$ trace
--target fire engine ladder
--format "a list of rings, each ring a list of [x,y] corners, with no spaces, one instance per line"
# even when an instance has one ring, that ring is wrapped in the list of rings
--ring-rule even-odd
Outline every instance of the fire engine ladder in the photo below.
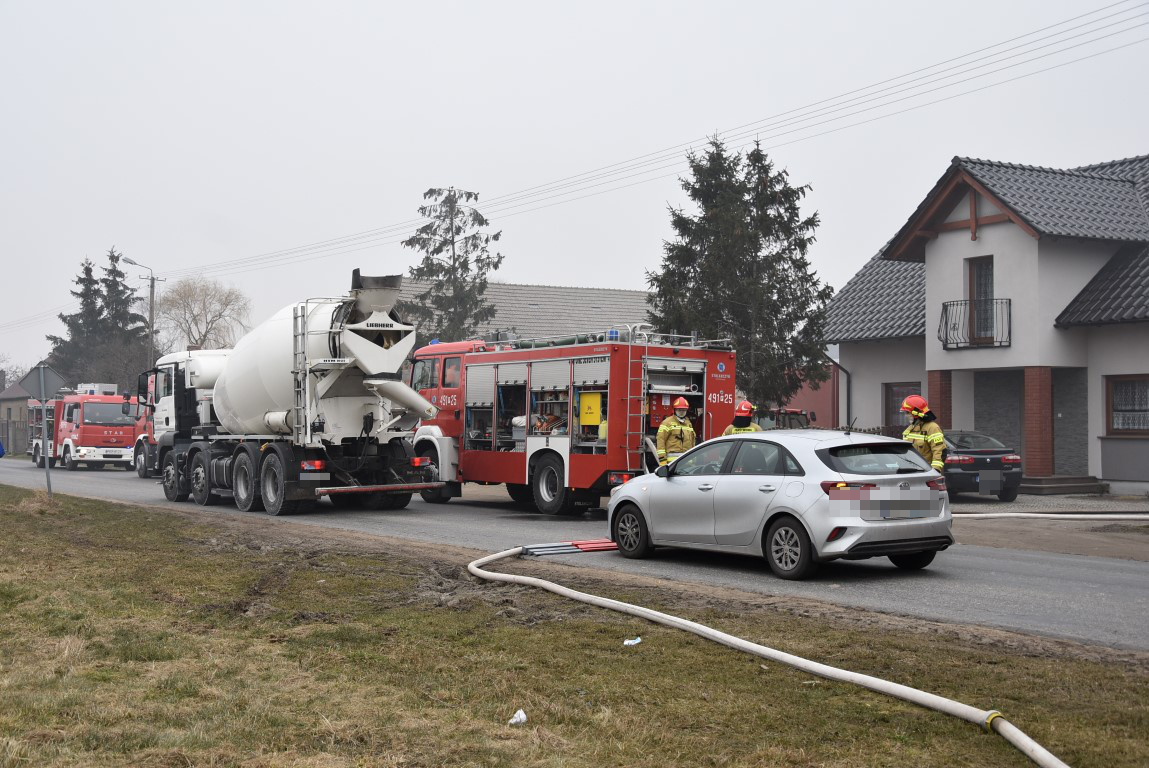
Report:
[[[649,381],[647,360],[649,356],[651,339],[650,327],[645,324],[625,326],[628,334],[627,355],[627,371],[626,426],[627,470],[641,474],[648,471],[645,461],[646,448],[644,444],[647,436],[645,430],[646,403],[649,390]],[[639,337],[643,339],[639,347]]]
[[[307,383],[308,377],[307,345],[308,327],[308,308],[306,303],[295,305],[293,309],[293,364],[292,368],[294,400],[292,425],[294,442],[298,445],[304,445],[310,442],[310,420],[308,410]]]

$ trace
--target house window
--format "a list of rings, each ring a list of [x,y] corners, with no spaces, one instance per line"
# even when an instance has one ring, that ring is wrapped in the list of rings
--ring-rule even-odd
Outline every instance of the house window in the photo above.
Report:
[[[1111,435],[1149,435],[1149,374],[1113,376],[1106,377],[1107,401],[1106,415],[1107,433]]]
[[[896,428],[896,436],[900,437],[903,429],[910,423],[911,419],[909,414],[900,410],[903,400],[910,395],[918,395],[922,393],[921,381],[913,382],[887,383],[883,384],[883,425]]]

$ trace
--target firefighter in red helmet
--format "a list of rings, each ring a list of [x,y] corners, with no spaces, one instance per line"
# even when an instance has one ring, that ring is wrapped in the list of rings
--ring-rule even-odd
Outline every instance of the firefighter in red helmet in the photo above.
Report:
[[[658,430],[656,444],[658,461],[660,465],[665,465],[693,447],[696,442],[696,434],[691,422],[687,417],[689,406],[688,402],[685,398],[680,396],[672,404],[674,414],[663,419]]]
[[[904,399],[900,409],[910,414],[913,420],[903,433],[903,439],[909,441],[915,448],[937,472],[944,472],[944,462],[943,453],[946,448],[943,431],[936,421],[936,417],[930,409],[926,400],[919,395],[910,395]]]
[[[737,406],[733,423],[724,430],[723,436],[752,432],[762,431],[761,427],[752,420],[753,414],[756,409],[749,401],[743,400]]]

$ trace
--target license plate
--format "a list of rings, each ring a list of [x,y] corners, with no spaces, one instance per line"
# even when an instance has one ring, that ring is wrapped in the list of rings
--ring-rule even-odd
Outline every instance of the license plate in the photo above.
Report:
[[[831,514],[856,515],[867,521],[914,519],[937,516],[941,511],[941,493],[931,488],[911,491],[864,490],[847,493],[831,491]]]

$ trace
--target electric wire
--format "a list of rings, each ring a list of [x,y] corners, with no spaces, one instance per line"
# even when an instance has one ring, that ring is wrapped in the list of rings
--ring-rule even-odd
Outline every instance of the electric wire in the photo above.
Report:
[[[990,59],[1132,11],[1143,11],[1116,22],[1081,32],[1058,41],[941,76],[925,75],[911,80],[907,78],[1040,33],[1128,3],[1124,0],[911,72],[730,129],[716,135],[730,142],[757,133],[756,140],[768,140],[804,131],[920,97],[1103,40],[1143,26],[1149,22],[1124,26],[1119,30],[927,90],[922,88],[1046,48],[1067,43],[1128,22],[1149,14],[1144,5],[1133,6],[982,58]],[[685,143],[545,184],[486,199],[484,213],[507,218],[605,194],[679,175],[690,159],[666,155],[693,145]],[[410,236],[414,224],[425,223],[425,219],[413,219],[358,233],[240,259],[210,263],[161,273],[173,278],[194,275],[235,275],[398,244]],[[1149,38],[1144,38],[983,86],[816,133],[763,147],[767,151],[834,133],[993,88],[1142,43]],[[45,323],[55,315],[79,305],[71,304],[0,324],[0,335]],[[899,83],[863,96],[854,95],[891,83]],[[761,134],[760,129],[788,127],[788,130]],[[739,151],[754,144],[754,140],[731,148]],[[855,107],[861,108],[835,117],[827,116]],[[901,87],[928,77],[932,78],[915,86]],[[905,92],[913,92],[896,99],[889,98]],[[741,130],[749,126],[758,126],[758,130]],[[779,122],[778,118],[801,113]],[[880,97],[876,94],[897,89]],[[673,168],[672,174],[660,172]]]
[[[197,273],[206,269],[214,273],[213,267],[230,272],[243,265],[253,263],[266,263],[271,266],[278,263],[280,259],[288,259],[292,256],[304,253],[313,253],[318,249],[322,249],[325,253],[342,247],[364,241],[378,243],[379,239],[389,235],[393,237],[400,231],[404,231],[401,239],[405,239],[408,233],[407,228],[425,220],[414,219],[338,238],[330,239],[292,248],[275,251],[244,258],[212,263],[195,267],[166,272],[170,276],[179,276]],[[603,168],[621,166],[617,170],[607,174],[594,175],[595,171],[588,172],[547,184],[530,188],[524,191],[535,190],[542,190],[532,194],[514,193],[492,197],[487,199],[483,205],[487,213],[497,213],[527,204],[533,204],[545,199],[553,199],[555,195],[539,198],[545,193],[571,185],[563,183],[570,179],[584,177],[583,181],[619,174],[638,167],[633,161],[645,158],[654,158],[646,160],[644,164],[663,162],[668,158],[661,157],[670,151],[676,151],[691,144],[683,144],[627,161],[623,161]],[[904,75],[888,79],[863,88],[853,90],[839,96],[821,100],[805,107],[801,107],[781,113],[773,117],[778,117],[802,111],[818,105],[841,100],[844,97],[874,88],[887,83],[903,80],[911,75],[930,70],[954,61],[959,61],[972,55],[1001,46],[1013,41],[1025,38],[1056,27],[1061,26],[1089,15],[1093,15],[1117,6],[1127,4],[1125,0],[1067,20],[1051,25],[1033,31],[964,55],[952,58],[934,65],[918,69]],[[1140,10],[1143,11],[1132,18],[1145,15],[1144,6],[1132,6],[1084,24],[1078,25],[1054,34],[1039,38],[1019,46],[1013,46],[992,56],[998,56],[1033,44],[1098,22],[1106,20],[1114,16]],[[964,72],[967,72],[1022,55],[1053,45],[1057,45],[1068,42],[1110,27],[1132,20],[1128,18],[1121,21],[1082,32],[1059,41],[1035,48],[1023,54],[1015,54],[1011,56],[980,64]],[[759,126],[766,127],[773,118],[767,118],[732,129],[721,135],[737,138],[743,134],[735,133],[746,126]],[[1018,62],[1017,66],[1091,42],[1095,42],[1111,35],[1106,35],[1052,52],[1052,53]],[[920,84],[924,85],[957,76],[964,73],[957,72]],[[804,117],[810,117],[817,113],[823,113],[831,108],[825,107]],[[520,202],[518,206],[507,206],[507,202],[527,200],[527,202]],[[845,104],[838,104],[831,111],[839,111],[844,108]],[[1112,34],[1117,34],[1134,27],[1128,27]],[[683,161],[680,157],[674,165],[681,165]],[[571,195],[581,191],[581,189],[571,190]],[[874,94],[870,94],[865,98],[871,101]],[[856,97],[845,102],[857,101],[860,97]],[[913,89],[904,87],[900,92]],[[978,76],[985,76],[994,73],[990,72]],[[956,85],[971,78],[950,85]],[[621,178],[631,178],[633,174]],[[1001,71],[1007,67],[993,71]],[[797,118],[792,118],[786,124]],[[652,171],[659,169],[648,169]],[[390,243],[380,243],[385,245]]]
[[[771,144],[762,148],[767,151],[842,131],[980,92],[1142,43],[1147,42],[1149,38],[1142,38],[1127,43],[1011,78],[901,109],[890,113],[876,116],[806,136]],[[610,184],[619,184],[608,189],[595,191],[575,197],[569,197],[575,192],[540,198],[536,203],[559,197],[566,198],[551,203],[513,212],[502,212],[501,217],[507,218],[617,191],[639,185],[677,176],[681,173],[681,166],[689,161],[683,159],[668,164],[620,178],[588,186],[576,191],[584,191]],[[232,275],[262,270],[274,266],[283,266],[397,244],[407,238],[402,236],[395,239],[376,240],[356,247],[337,247],[314,253],[294,254],[281,257],[273,264],[238,265],[234,267],[211,270],[211,274]],[[678,170],[624,184],[618,182],[664,171],[671,167]],[[749,148],[754,142],[750,141],[731,148],[737,150]],[[509,206],[506,211],[522,206]]]

